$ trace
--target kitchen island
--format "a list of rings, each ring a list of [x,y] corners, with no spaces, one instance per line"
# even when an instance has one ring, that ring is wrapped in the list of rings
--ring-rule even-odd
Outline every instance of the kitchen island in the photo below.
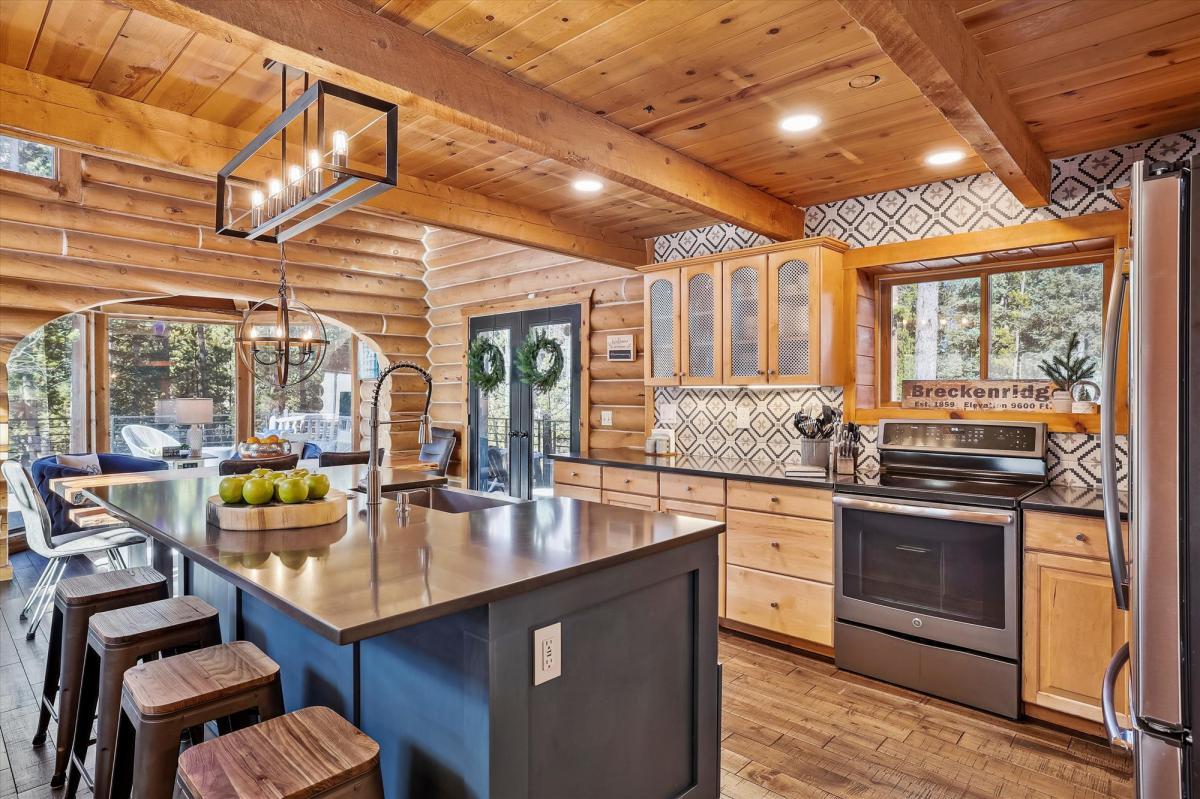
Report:
[[[205,504],[220,480],[208,478],[92,488],[91,498],[179,555],[182,588],[219,608],[224,637],[252,640],[280,664],[287,710],[318,704],[332,707],[379,742],[388,797],[716,797],[718,780],[719,686],[716,658],[717,538],[721,523],[558,498],[465,510],[429,498],[401,513],[399,505],[386,499],[373,525],[363,495],[352,493],[346,519],[324,527],[252,533],[225,531],[205,523]],[[560,625],[552,650],[535,659],[535,632]],[[401,488],[405,479],[395,474],[386,487]]]

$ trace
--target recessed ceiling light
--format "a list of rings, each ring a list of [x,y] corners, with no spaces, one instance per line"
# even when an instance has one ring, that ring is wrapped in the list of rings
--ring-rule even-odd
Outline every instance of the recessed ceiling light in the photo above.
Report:
[[[965,159],[965,154],[959,150],[945,150],[931,153],[925,159],[927,164],[936,166],[953,164]]]
[[[577,191],[587,193],[592,193],[600,191],[603,187],[603,183],[599,180],[586,178],[576,180],[572,183],[572,187]]]
[[[882,76],[875,74],[863,74],[851,78],[848,83],[849,87],[856,89],[868,88],[880,82]]]
[[[786,131],[793,132],[798,132],[810,130],[818,127],[821,123],[821,117],[811,114],[797,114],[783,118],[779,123],[781,128]]]

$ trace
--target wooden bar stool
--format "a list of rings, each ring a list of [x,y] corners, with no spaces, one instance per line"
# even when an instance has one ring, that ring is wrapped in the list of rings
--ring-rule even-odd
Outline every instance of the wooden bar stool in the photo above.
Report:
[[[40,717],[32,744],[38,746],[44,743],[52,714],[58,722],[55,766],[50,785],[58,788],[63,784],[72,747],[72,736],[77,726],[80,680],[84,668],[89,622],[95,613],[142,604],[167,597],[168,585],[165,577],[153,569],[140,567],[110,571],[64,579],[58,584],[54,597],[54,609],[42,692]]]
[[[95,797],[107,797],[111,793],[113,754],[121,708],[121,697],[124,673],[141,660],[180,650],[192,650],[220,643],[219,615],[216,609],[198,597],[184,596],[93,614],[89,625],[87,654],[79,691],[79,709],[65,797],[74,797],[83,772],[93,719],[97,714],[95,778],[93,788]]]
[[[140,799],[154,799],[171,796],[182,731],[218,719],[254,711],[261,722],[281,715],[283,708],[279,666],[250,642],[236,641],[136,665],[125,672],[111,795],[123,799],[132,793]]]
[[[380,799],[384,796],[378,744],[328,707],[309,707],[191,747],[179,757],[175,796],[188,799],[255,799],[266,796],[275,799],[332,799],[346,797],[357,799]]]

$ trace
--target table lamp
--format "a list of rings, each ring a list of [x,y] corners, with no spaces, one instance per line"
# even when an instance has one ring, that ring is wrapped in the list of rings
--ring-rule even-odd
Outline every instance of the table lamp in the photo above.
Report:
[[[202,452],[203,444],[203,430],[202,425],[213,423],[213,400],[209,398],[175,398],[174,403],[176,422],[181,425],[190,425],[187,437],[188,448],[192,457],[196,457]]]

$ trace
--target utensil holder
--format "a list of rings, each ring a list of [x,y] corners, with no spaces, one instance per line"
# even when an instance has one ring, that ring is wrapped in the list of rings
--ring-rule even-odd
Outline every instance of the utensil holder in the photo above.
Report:
[[[830,455],[830,439],[800,439],[800,459],[802,464],[807,466],[828,467]]]

